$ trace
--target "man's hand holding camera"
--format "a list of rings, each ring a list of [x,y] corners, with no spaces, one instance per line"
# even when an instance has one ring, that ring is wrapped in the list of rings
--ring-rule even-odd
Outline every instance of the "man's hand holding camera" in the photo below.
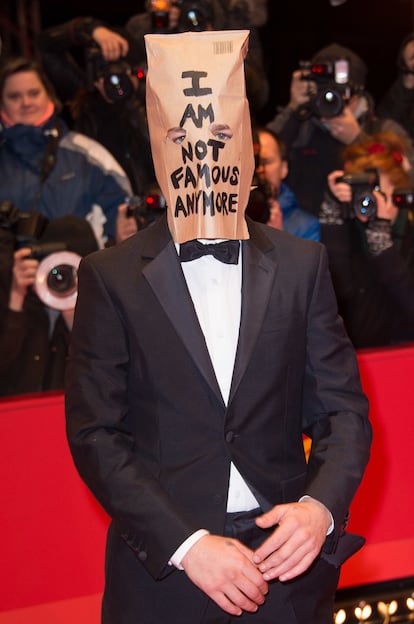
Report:
[[[394,202],[392,192],[383,192],[377,185],[355,198],[351,184],[343,181],[344,171],[337,170],[332,172],[328,177],[328,186],[333,196],[344,206],[352,206],[351,210],[342,211],[340,205],[325,201],[321,210],[321,223],[339,225],[345,218],[354,217],[366,225],[365,234],[369,252],[373,256],[377,256],[393,246],[392,231],[392,224],[398,215],[398,208]],[[328,214],[329,210],[337,212],[335,221],[334,214]]]
[[[311,96],[316,93],[316,83],[309,80],[304,80],[305,75],[310,73],[305,70],[299,69],[293,72],[290,89],[290,98],[288,106],[291,110],[296,111],[299,107],[308,103]]]
[[[117,61],[118,59],[127,55],[129,47],[128,41],[123,37],[117,33],[103,26],[97,26],[92,33],[92,37],[99,46],[103,57],[107,61]]]
[[[361,128],[358,121],[354,115],[351,106],[345,105],[342,111],[338,116],[331,118],[322,118],[322,121],[329,130],[331,134],[334,138],[342,143],[347,145],[353,142],[361,133]]]
[[[29,288],[34,284],[39,263],[37,259],[30,258],[31,248],[25,247],[14,252],[14,258],[12,282],[9,299],[9,307],[11,310],[19,312],[23,309],[23,304]]]
[[[393,222],[398,214],[398,209],[393,202],[392,193],[385,193],[377,187],[370,189],[370,192],[375,200],[376,212],[373,218]],[[351,184],[343,181],[344,171],[340,170],[335,170],[328,175],[328,186],[331,192],[338,201],[342,203],[351,203],[353,196]],[[355,210],[354,214],[361,222],[365,223],[372,219],[360,210]]]

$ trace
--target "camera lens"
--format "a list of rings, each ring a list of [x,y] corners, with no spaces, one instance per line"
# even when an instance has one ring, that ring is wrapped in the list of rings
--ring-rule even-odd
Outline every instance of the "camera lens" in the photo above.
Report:
[[[327,88],[319,90],[315,97],[314,108],[319,116],[325,118],[331,118],[337,116],[342,112],[344,104],[342,94],[334,89]]]
[[[104,91],[109,100],[114,101],[124,99],[130,96],[133,91],[132,83],[127,73],[119,72],[112,72],[108,71],[104,78]]]
[[[354,202],[354,211],[357,216],[361,216],[365,219],[369,220],[375,218],[377,210],[377,203],[375,198],[373,194],[369,193],[363,193],[356,196]]]
[[[52,268],[48,274],[46,282],[49,289],[58,296],[66,297],[76,291],[77,287],[77,273],[74,267],[66,264],[61,264]]]

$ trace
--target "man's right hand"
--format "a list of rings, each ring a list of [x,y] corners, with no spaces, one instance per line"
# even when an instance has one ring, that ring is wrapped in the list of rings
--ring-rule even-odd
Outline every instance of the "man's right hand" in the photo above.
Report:
[[[243,611],[256,612],[264,602],[269,587],[252,561],[252,551],[237,540],[230,538],[213,535],[206,535],[197,541],[184,557],[181,563],[186,573],[192,582],[203,591],[224,611],[235,616],[241,615]]]
[[[32,249],[24,247],[18,250],[14,254],[13,275],[11,288],[9,296],[9,309],[16,311],[21,311],[23,308],[23,304],[29,287],[35,283],[37,269],[39,265],[39,260],[27,258],[29,257]]]
[[[290,89],[290,100],[288,106],[293,110],[295,110],[301,106],[309,102],[310,96],[316,94],[316,83],[313,81],[303,79],[303,76],[310,72],[298,69],[300,70],[293,71]]]
[[[117,33],[103,26],[97,26],[93,31],[92,36],[101,49],[102,56],[107,61],[116,61],[121,57],[125,57],[128,52],[129,46],[128,41],[123,37]]]

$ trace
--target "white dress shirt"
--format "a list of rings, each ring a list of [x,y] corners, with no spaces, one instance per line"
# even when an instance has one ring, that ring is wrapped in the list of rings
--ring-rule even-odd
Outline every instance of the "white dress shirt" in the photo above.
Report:
[[[188,287],[206,343],[223,399],[227,406],[229,396],[238,341],[241,313],[242,263],[242,246],[240,246],[239,260],[237,265],[224,263],[209,255],[181,264]],[[231,463],[227,505],[227,512],[246,511],[259,507],[259,504],[235,465]],[[202,529],[189,537],[174,554],[171,560],[178,567],[183,556],[198,539],[208,532]],[[202,241],[210,243],[222,241]],[[176,251],[179,252],[179,244]]]
[[[187,284],[207,346],[223,399],[226,405],[228,401],[238,341],[241,313],[242,259],[242,246],[240,245],[239,261],[237,265],[223,263],[209,255],[181,264]],[[235,465],[231,463],[227,505],[227,512],[248,511],[260,506],[250,489]],[[170,563],[181,569],[181,560],[196,541],[208,533],[206,529],[200,529],[190,536],[177,550],[170,559]],[[334,529],[334,523],[331,514],[331,525],[328,530],[327,535]],[[298,500],[305,500],[311,497],[305,495]],[[202,241],[210,243],[222,241]],[[179,253],[179,244],[175,245]]]

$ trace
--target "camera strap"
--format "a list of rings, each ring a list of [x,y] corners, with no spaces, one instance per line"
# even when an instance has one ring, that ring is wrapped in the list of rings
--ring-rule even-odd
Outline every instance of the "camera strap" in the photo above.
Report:
[[[62,136],[62,128],[58,121],[55,121],[53,127],[49,128],[44,131],[44,134],[47,138],[47,140],[40,168],[40,176],[38,189],[33,199],[32,210],[36,210],[41,196],[42,188],[45,182],[55,166],[60,137]]]
[[[53,169],[56,163],[56,158],[60,139],[62,132],[60,125],[57,121],[52,128],[45,130],[45,134],[48,138],[41,166],[41,171],[40,182],[42,186]]]

